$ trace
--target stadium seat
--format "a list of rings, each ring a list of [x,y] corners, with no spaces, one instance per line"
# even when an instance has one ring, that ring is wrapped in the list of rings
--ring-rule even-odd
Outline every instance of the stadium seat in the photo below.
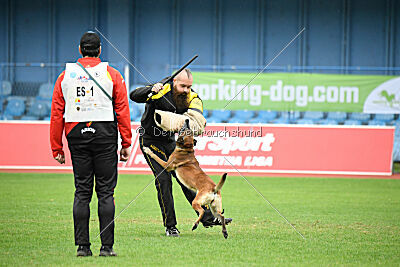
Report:
[[[40,85],[38,94],[39,95],[35,98],[39,100],[44,100],[51,101],[53,92],[54,85],[50,83],[45,83]]]
[[[140,120],[140,115],[141,115],[138,105],[134,104],[136,103],[131,102],[129,109],[130,107],[130,113],[131,121],[136,121],[135,119],[139,117]]]
[[[272,123],[277,124],[290,124],[290,122],[287,118],[283,118],[282,117],[278,118],[274,120],[271,121]]]
[[[332,120],[334,120],[338,122],[338,123],[342,123],[346,120],[347,116],[348,115],[344,112],[328,112],[327,117],[327,119]]]
[[[393,161],[398,162],[400,162],[400,138],[395,138],[394,142],[393,153]]]
[[[249,120],[254,117],[255,112],[254,111],[242,110],[237,110],[234,115],[229,121],[232,122],[232,120],[233,120],[240,122],[244,122],[243,123],[248,121]]]
[[[3,115],[0,115],[0,120],[13,120],[13,116],[5,114],[1,114]]]
[[[383,121],[375,120],[370,120],[368,123],[368,125],[375,126],[384,126],[387,124]]]
[[[50,115],[50,111],[47,105],[47,101],[45,101],[35,100],[29,108],[27,114],[29,116],[39,117],[42,118]]]
[[[255,117],[255,118],[250,119],[248,122],[252,124],[257,124],[268,123],[268,121],[264,121],[260,120],[260,119],[259,117]]]
[[[39,120],[39,117],[33,116],[31,116],[25,115],[21,117],[20,120],[28,120],[30,121]]]
[[[350,115],[349,119],[351,120],[355,120],[359,121],[363,123],[365,123],[369,121],[371,117],[371,114],[363,113],[350,113]]]
[[[222,123],[222,121],[217,117],[211,117],[213,116],[209,117],[207,120],[207,123]]]
[[[318,121],[324,118],[324,113],[319,111],[306,111],[304,114],[303,118],[306,119],[310,119],[316,121]]]
[[[325,119],[318,121],[318,124],[323,125],[338,125],[338,122],[335,120],[328,119]]]
[[[4,112],[5,115],[16,116],[20,116],[24,114],[25,110],[25,104],[23,99],[18,97],[9,97],[8,100],[8,102]]]
[[[394,114],[375,114],[374,120],[381,121],[385,122],[386,123],[391,121],[394,120]]]
[[[229,123],[247,123],[245,122],[249,121],[244,118],[237,117],[233,117],[229,119]]]
[[[131,121],[138,122],[142,121],[141,120],[141,116],[137,116],[137,117],[133,119],[131,117]]]
[[[11,83],[8,81],[2,81],[1,85],[0,96],[2,97],[6,97],[10,95],[11,95],[12,89]]]
[[[348,119],[350,120],[345,120],[344,123],[344,125],[362,125],[362,122],[360,120]]]
[[[4,112],[3,111],[3,101],[0,97],[0,113]]]
[[[144,113],[145,109],[145,104],[143,103],[136,103],[136,105],[139,111],[140,115],[142,115]]]
[[[229,110],[213,110],[212,113],[211,117],[209,119],[211,118],[216,121],[221,122],[227,122],[228,120],[231,116],[231,111]]]
[[[292,123],[296,123],[297,120],[299,120],[301,115],[299,111],[291,111],[287,112],[281,112],[281,116],[279,117],[286,119],[287,119]]]
[[[261,122],[269,122],[277,118],[278,114],[276,111],[265,111],[261,110],[263,111],[259,111],[257,116],[256,118]]]
[[[301,124],[312,125],[314,124],[314,121],[310,119],[300,119],[296,121],[297,124]]]

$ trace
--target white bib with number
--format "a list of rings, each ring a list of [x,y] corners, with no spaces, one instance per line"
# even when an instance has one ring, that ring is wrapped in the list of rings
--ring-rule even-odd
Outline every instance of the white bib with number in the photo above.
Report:
[[[113,103],[80,66],[75,63],[67,63],[64,78],[61,85],[65,101],[65,122],[107,121],[114,121]],[[108,62],[102,62],[94,67],[85,68],[97,82],[111,97],[113,92],[113,82],[107,71]]]

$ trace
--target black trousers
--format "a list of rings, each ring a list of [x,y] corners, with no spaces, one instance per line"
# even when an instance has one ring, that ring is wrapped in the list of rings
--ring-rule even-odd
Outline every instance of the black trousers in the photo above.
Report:
[[[166,162],[174,150],[176,145],[175,142],[161,142],[157,140],[139,137],[140,147],[148,164],[151,168],[155,177],[155,184],[158,195],[158,199],[163,219],[163,223],[165,227],[175,226],[177,224],[174,207],[174,203],[172,191],[172,180],[171,173],[176,178],[175,172],[168,172],[163,169],[162,166],[149,156],[143,152],[143,146],[149,147],[152,151]],[[190,205],[197,194],[186,187],[177,179],[176,179]],[[210,221],[214,219],[209,207],[202,207],[205,209],[205,213],[201,221]]]
[[[102,244],[110,246],[114,245],[114,223],[113,221],[115,213],[114,192],[117,182],[117,167],[118,159],[116,143],[104,144],[98,144],[91,143],[87,144],[79,144],[69,145],[73,167],[75,186],[75,194],[73,208],[74,229],[75,237],[75,245],[90,245],[89,238],[89,227],[90,209],[89,205],[93,194],[94,179],[95,177],[95,189],[98,199],[98,212]]]

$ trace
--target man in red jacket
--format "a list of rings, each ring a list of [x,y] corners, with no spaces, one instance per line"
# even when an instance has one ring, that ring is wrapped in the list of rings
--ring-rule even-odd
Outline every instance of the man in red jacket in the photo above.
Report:
[[[117,181],[117,168],[118,158],[117,151],[118,129],[121,135],[122,147],[120,154],[120,160],[125,161],[129,158],[132,134],[131,129],[129,106],[126,87],[123,78],[119,72],[100,60],[101,49],[99,36],[93,32],[87,32],[81,37],[79,51],[83,57],[75,63],[67,63],[65,71],[61,73],[56,82],[53,93],[50,126],[50,140],[53,157],[62,165],[65,161],[62,139],[64,129],[71,155],[76,189],[73,208],[75,243],[78,247],[77,256],[91,256],[89,237],[89,224],[90,210],[89,205],[92,196],[95,176],[96,182],[95,188],[98,198],[98,211],[102,246],[100,250],[100,256],[117,256],[113,250],[114,238],[114,218],[115,212],[114,191]]]

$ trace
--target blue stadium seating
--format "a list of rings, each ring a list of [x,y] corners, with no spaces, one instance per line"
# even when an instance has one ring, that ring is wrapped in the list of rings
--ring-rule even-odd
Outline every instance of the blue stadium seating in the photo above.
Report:
[[[16,116],[20,116],[24,114],[25,110],[25,104],[23,99],[18,97],[8,97],[8,102],[4,112],[5,115]]]
[[[139,109],[138,105],[133,102],[130,102],[130,113],[131,121],[136,121],[136,120],[138,117],[140,121],[140,117],[141,113]]]
[[[368,123],[368,125],[375,126],[384,126],[387,124],[383,121],[375,120],[370,120]]]
[[[324,118],[324,113],[319,111],[306,111],[304,114],[303,118],[306,119],[310,119],[316,121],[318,121]]]
[[[252,124],[257,124],[268,123],[268,121],[266,121],[260,120],[260,119],[259,117],[255,117],[255,118],[250,119],[248,122]]]
[[[45,83],[40,85],[38,94],[36,98],[39,100],[42,100],[51,101],[53,92],[54,85],[50,83]]]
[[[222,120],[221,119],[217,117],[211,117],[213,116],[209,117],[207,120],[207,123],[222,123]]]
[[[48,102],[47,101],[35,100],[34,101],[30,107],[29,108],[27,114],[29,116],[38,117],[42,118],[50,115],[50,111],[47,105]]]
[[[278,118],[274,120],[271,121],[272,123],[277,124],[289,124],[290,122],[287,118],[283,118],[282,117]]]
[[[207,110],[203,110],[203,116],[207,119],[209,116],[209,111]]]
[[[393,153],[393,161],[398,162],[400,162],[400,138],[395,138],[394,142]]]
[[[394,114],[375,114],[374,120],[381,121],[385,122],[386,123],[391,121],[394,120]]]
[[[33,116],[31,116],[25,115],[21,117],[20,120],[26,120],[30,121],[39,120],[39,117]]]
[[[328,119],[325,119],[318,121],[318,124],[323,125],[338,125],[338,122],[336,120]]]
[[[278,114],[276,111],[263,111],[263,110],[258,112],[257,119],[262,122],[268,122],[273,120],[277,118]]]
[[[231,111],[229,110],[213,110],[211,115],[209,119],[212,119],[213,121],[220,122],[227,122],[228,120],[231,116]]]
[[[229,123],[244,123],[248,122],[248,120],[244,118],[237,117],[233,117],[229,119]]]
[[[13,116],[5,114],[1,114],[3,115],[0,115],[0,120],[13,120]]]
[[[281,118],[287,119],[289,122],[294,123],[298,120],[299,120],[301,115],[299,111],[292,111],[288,112],[281,112]]]
[[[363,113],[350,113],[350,115],[349,119],[352,120],[356,120],[361,122],[362,123],[366,123],[370,120],[371,116],[371,114]]]
[[[343,124],[346,125],[362,125],[362,122],[360,120],[350,119],[349,120],[345,120]]]
[[[254,111],[242,110],[237,110],[234,115],[229,121],[231,122],[236,121],[234,122],[239,122],[243,123],[248,121],[249,120],[254,117],[255,112]]]
[[[141,103],[136,103],[136,105],[140,113],[141,116],[144,112],[145,110],[145,104]]]
[[[2,97],[6,97],[10,95],[11,95],[12,89],[11,83],[8,81],[2,81],[1,85],[0,96]]]
[[[299,119],[298,121],[297,119],[297,124],[313,125],[314,123],[314,121],[310,119]]]
[[[0,113],[4,112],[3,111],[3,101],[0,97]]]
[[[46,117],[42,120],[49,121],[50,121],[51,117],[49,116]]]
[[[338,122],[338,123],[342,123],[346,120],[347,116],[348,115],[344,112],[328,112],[327,117],[327,119],[332,120],[334,120]]]

